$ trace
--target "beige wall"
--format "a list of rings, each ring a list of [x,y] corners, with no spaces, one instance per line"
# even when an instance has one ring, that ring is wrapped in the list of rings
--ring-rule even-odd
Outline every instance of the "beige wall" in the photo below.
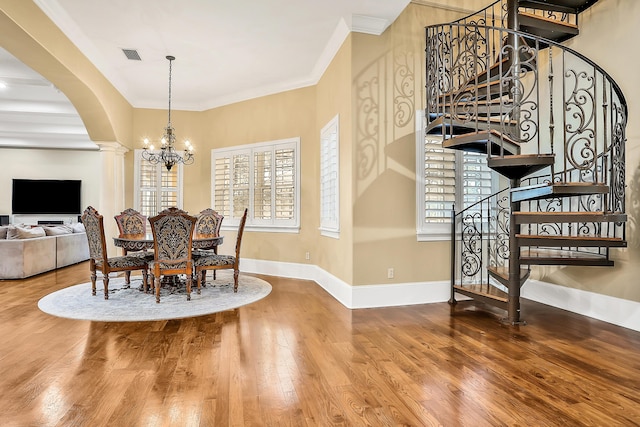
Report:
[[[353,36],[349,36],[334,58],[317,85],[316,126],[315,130],[317,143],[314,174],[308,178],[313,181],[319,200],[319,183],[316,179],[319,175],[320,131],[334,116],[339,115],[339,156],[340,170],[339,174],[340,184],[340,231],[338,239],[321,235],[316,231],[314,250],[312,261],[317,265],[348,283],[353,283],[353,258],[354,254],[353,245],[353,157],[353,118],[351,102],[351,82],[352,68],[351,64]],[[314,215],[317,231],[320,223],[319,213],[320,207],[318,203]]]
[[[301,181],[301,226],[299,234],[281,233],[247,232],[243,237],[242,257],[266,260],[286,262],[314,263],[318,223],[318,193],[317,180],[319,147],[315,113],[316,99],[316,87],[307,87],[229,105],[204,112],[201,123],[203,140],[194,142],[200,156],[203,170],[199,172],[191,170],[191,166],[185,169],[185,175],[194,173],[203,178],[197,189],[203,200],[188,201],[185,197],[185,209],[191,209],[191,203],[200,203],[206,201],[207,206],[211,205],[210,184],[210,167],[211,149],[276,140],[295,137],[300,137]],[[235,234],[225,232],[225,253],[232,251]],[[305,254],[308,250],[313,258],[306,262]]]
[[[637,54],[637,42],[636,35],[640,14],[640,3],[636,0],[607,0],[599,2],[580,15],[580,35],[566,43],[569,47],[581,53],[603,67],[621,87],[629,107],[626,150],[626,193],[627,197],[626,210],[628,215],[627,230],[628,249],[613,249],[612,254],[616,264],[614,268],[600,267],[546,267],[538,269],[537,275],[541,280],[565,286],[640,302],[640,221],[640,122],[636,113],[640,108],[640,87],[637,83],[637,72],[640,66],[640,59]]]
[[[449,278],[450,246],[448,242],[418,242],[416,236],[415,111],[424,108],[424,52],[425,46],[424,29],[426,25],[454,20],[463,15],[442,9],[410,4],[392,25],[379,37],[362,34],[353,34],[353,80],[352,89],[354,116],[353,150],[354,184],[354,281],[354,285],[446,280]],[[394,268],[394,279],[387,279],[388,268]]]
[[[81,180],[81,200],[82,206],[98,206],[100,194],[96,191],[100,186],[99,181],[101,175],[95,171],[101,170],[100,153],[96,151],[18,149],[0,148],[0,159],[2,159],[2,166],[0,170],[0,214],[11,214],[12,178],[31,179],[60,179]]]
[[[205,135],[203,125],[203,112],[177,111],[172,110],[171,118],[176,137],[176,147],[181,151],[184,147],[184,141],[189,140],[194,146],[196,156],[194,164],[184,167],[184,188],[189,191],[184,191],[184,207],[188,212],[196,213],[210,206],[209,184],[210,178],[210,152],[208,148],[209,137]],[[158,142],[164,133],[168,118],[166,110],[146,109],[133,109],[132,150],[125,154],[125,206],[134,206],[133,199],[134,171],[133,166],[135,149],[143,149],[143,139],[147,138],[159,148]]]

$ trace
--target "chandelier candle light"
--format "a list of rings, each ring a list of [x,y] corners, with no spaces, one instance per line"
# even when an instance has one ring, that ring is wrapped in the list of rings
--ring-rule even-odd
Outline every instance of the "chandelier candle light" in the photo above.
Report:
[[[165,129],[165,132],[161,140],[161,148],[159,152],[154,152],[154,145],[149,145],[149,141],[146,137],[144,140],[144,150],[142,154],[142,158],[154,164],[163,163],[169,172],[175,164],[182,163],[188,166],[194,162],[193,147],[187,139],[185,142],[185,149],[182,155],[175,150],[175,138],[174,129],[171,123],[171,80],[172,62],[176,58],[173,56],[166,56],[166,59],[169,60],[169,74],[168,123]]]

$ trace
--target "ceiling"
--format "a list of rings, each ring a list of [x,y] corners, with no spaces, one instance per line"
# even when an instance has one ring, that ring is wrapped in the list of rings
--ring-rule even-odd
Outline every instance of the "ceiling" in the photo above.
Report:
[[[167,108],[169,63],[165,57],[171,55],[177,57],[172,66],[172,109],[200,111],[243,100],[315,84],[350,31],[381,34],[395,19],[411,0],[179,0],[33,0],[135,108]],[[0,47],[0,82],[6,82],[6,88],[0,87],[0,147],[30,147],[96,149],[75,110],[64,95],[43,78]],[[141,60],[129,60],[122,49],[136,50]]]

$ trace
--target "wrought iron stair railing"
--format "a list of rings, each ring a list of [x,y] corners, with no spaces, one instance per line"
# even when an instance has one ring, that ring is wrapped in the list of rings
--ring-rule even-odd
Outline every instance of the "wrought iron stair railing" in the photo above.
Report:
[[[466,286],[483,286],[487,288],[477,287],[475,293],[479,290],[486,293],[491,293],[490,287],[495,287],[502,291],[507,291],[497,283],[490,280],[489,269],[493,268],[498,269],[508,267],[510,222],[509,189],[505,188],[476,202],[459,212],[452,211],[451,239],[452,243],[451,254],[451,279],[452,295],[455,286],[460,286],[462,290]]]
[[[581,182],[596,182],[611,185],[609,211],[624,211],[624,150],[627,109],[625,98],[616,82],[599,66],[577,52],[551,41],[544,41],[545,48],[541,48],[541,39],[522,33],[501,28],[448,24],[428,28],[427,51],[427,132],[440,134],[445,140],[490,129],[498,131],[493,142],[500,150],[487,150],[488,157],[503,157],[511,154],[552,154],[555,158],[551,173],[560,180],[556,182],[571,182],[567,172],[574,168],[582,172]],[[500,42],[500,50],[494,62],[499,64],[498,72],[489,85],[477,78],[490,68],[490,52],[496,49],[492,44]],[[515,46],[502,43],[509,36],[517,36],[521,43]],[[514,56],[515,51],[528,58],[524,61],[512,61],[507,57]],[[520,152],[515,153],[505,148],[516,143]],[[439,31],[446,31],[445,38],[434,35]],[[607,153],[600,163],[596,161],[602,153]]]
[[[509,311],[509,321],[519,323],[519,303],[513,303],[527,274],[520,274],[521,265],[549,264],[612,265],[608,248],[625,245],[625,132],[628,114],[626,100],[619,86],[604,69],[585,56],[552,40],[505,27],[519,21],[512,16],[523,11],[528,15],[527,25],[535,31],[536,17],[542,18],[546,27],[555,20],[566,26],[577,26],[578,16],[569,9],[560,13],[552,0],[543,2],[549,10],[532,10],[538,1],[521,1],[529,8],[518,10],[516,0],[499,0],[481,11],[454,22],[426,27],[426,133],[441,136],[445,147],[486,153],[489,166],[509,179],[511,191],[498,193],[452,216],[452,290],[492,303]],[[539,256],[541,246],[562,254]],[[568,255],[571,251],[587,255],[580,262]],[[494,289],[507,293],[496,298]],[[569,32],[555,37],[562,41]],[[480,287],[486,285],[492,290],[484,292]]]

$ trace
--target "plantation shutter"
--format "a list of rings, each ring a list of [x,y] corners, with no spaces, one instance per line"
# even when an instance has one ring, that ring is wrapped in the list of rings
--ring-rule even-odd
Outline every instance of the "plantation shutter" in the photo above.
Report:
[[[463,209],[479,201],[493,193],[493,184],[492,171],[488,168],[485,154],[463,152],[462,155],[463,170],[462,203]]]
[[[254,217],[258,219],[267,220],[272,220],[272,198],[273,194],[272,187],[273,183],[272,174],[273,170],[272,161],[273,156],[271,151],[255,150],[254,155]]]
[[[138,211],[143,215],[149,217],[157,214],[157,209],[158,201],[156,188],[157,180],[157,168],[152,164],[143,160],[139,166],[139,175],[140,179],[139,194],[139,200],[138,198],[139,207]]]
[[[416,116],[416,170],[418,175],[416,180],[417,236],[419,241],[436,240],[442,240],[450,238],[452,208],[459,212],[497,191],[498,181],[495,173],[488,168],[486,154],[447,149],[442,147],[442,137],[437,135],[425,135],[424,122],[424,115],[418,112]]]
[[[276,175],[275,186],[275,215],[277,220],[294,220],[295,208],[296,203],[295,198],[296,193],[295,190],[296,177],[295,150],[291,147],[286,148],[279,148],[275,150],[275,171]]]
[[[230,196],[231,192],[231,157],[226,156],[214,157],[214,168],[213,197],[213,201],[212,205],[214,210],[226,217],[231,217],[231,200]]]
[[[338,122],[338,116],[336,116],[321,130],[320,177],[320,230],[327,232],[339,232],[339,161]],[[329,234],[325,234],[334,237],[338,235]]]
[[[134,208],[147,217],[155,216],[161,211],[170,207],[181,207],[181,183],[182,165],[177,165],[173,167],[171,171],[167,171],[164,164],[153,164],[148,161],[143,159],[141,155],[142,150],[136,150],[135,155],[136,162],[135,166],[136,172],[136,180],[137,184],[135,189],[136,197],[136,202]]]
[[[249,215],[247,219],[247,228],[270,230],[276,228],[297,231],[299,222],[299,173],[297,169],[299,145],[299,138],[272,143],[262,143],[231,148],[212,150],[212,204],[216,210],[226,217],[223,227],[237,224],[245,209],[249,207]]]
[[[450,222],[451,211],[456,199],[456,153],[451,150],[443,149],[441,139],[424,138],[424,203],[425,223],[435,223]]]

